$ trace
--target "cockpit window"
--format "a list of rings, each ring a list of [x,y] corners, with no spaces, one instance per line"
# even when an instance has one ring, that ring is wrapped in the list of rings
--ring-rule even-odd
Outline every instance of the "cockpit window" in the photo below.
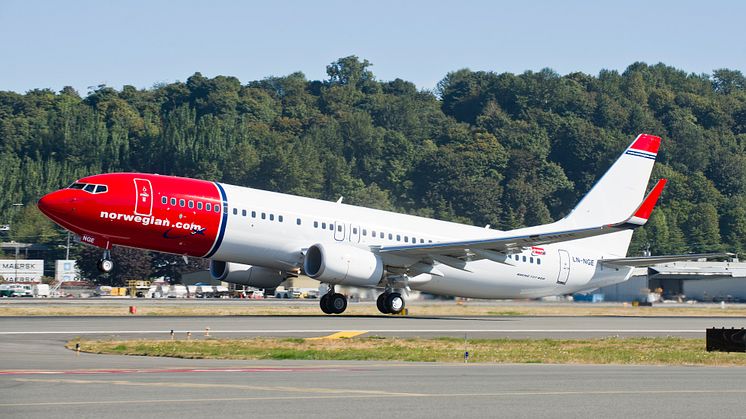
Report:
[[[68,187],[70,189],[74,189],[83,190],[86,192],[93,194],[99,194],[104,193],[108,191],[108,187],[106,185],[88,184],[76,182]]]

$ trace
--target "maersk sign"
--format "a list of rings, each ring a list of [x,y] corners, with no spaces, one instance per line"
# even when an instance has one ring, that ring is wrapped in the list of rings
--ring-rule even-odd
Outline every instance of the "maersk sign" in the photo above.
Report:
[[[41,282],[44,269],[44,260],[0,260],[0,275],[5,281],[14,282]]]

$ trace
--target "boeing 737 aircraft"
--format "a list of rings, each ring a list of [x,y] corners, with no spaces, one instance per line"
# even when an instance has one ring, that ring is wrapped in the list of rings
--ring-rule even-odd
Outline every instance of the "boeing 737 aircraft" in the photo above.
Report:
[[[261,288],[275,288],[289,276],[301,272],[331,287],[320,301],[323,312],[341,314],[347,307],[346,297],[333,289],[336,284],[384,289],[377,302],[381,313],[399,313],[404,307],[407,290],[414,289],[434,294],[480,298],[528,298],[571,293],[626,281],[636,265],[695,257],[625,258],[633,230],[646,223],[667,180],[660,180],[643,200],[661,138],[641,133],[568,216],[554,223],[506,231],[484,228],[260,190],[186,178],[136,173],[116,173],[88,176],[41,198],[38,204],[41,211],[58,224],[80,236],[82,242],[105,249],[98,269],[107,273],[114,267],[108,251],[116,245],[211,259],[210,272],[214,279]]]

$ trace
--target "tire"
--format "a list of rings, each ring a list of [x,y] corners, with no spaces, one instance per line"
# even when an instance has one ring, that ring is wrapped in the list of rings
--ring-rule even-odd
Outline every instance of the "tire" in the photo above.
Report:
[[[385,301],[385,305],[390,314],[398,314],[404,309],[405,303],[400,293],[393,292],[395,293],[390,293],[387,297]]]
[[[109,273],[113,270],[114,266],[114,264],[112,260],[108,259],[100,259],[97,265],[98,270],[103,273]]]
[[[383,293],[377,298],[376,303],[376,305],[379,311],[383,314],[389,314],[389,312],[386,307],[386,302],[385,302],[388,295],[387,293]]]
[[[320,307],[322,311],[326,314],[333,314],[332,308],[330,303],[329,302],[330,298],[330,294],[326,294],[320,298]]]
[[[332,294],[328,300],[328,304],[331,310],[335,314],[342,314],[346,309],[348,304],[347,299],[344,295],[337,293]]]

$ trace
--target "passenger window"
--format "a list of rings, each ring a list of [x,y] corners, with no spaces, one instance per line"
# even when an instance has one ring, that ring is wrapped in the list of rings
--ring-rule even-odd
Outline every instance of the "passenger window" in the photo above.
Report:
[[[407,244],[408,242],[408,236],[404,236],[404,240]]]
[[[261,215],[261,219],[266,219],[266,213],[262,212]]]
[[[184,199],[180,199],[179,201],[179,205],[180,207],[184,207],[186,202]]]
[[[238,214],[238,210],[237,208],[233,208],[233,214],[236,215]]]
[[[315,227],[313,228],[318,228],[318,221],[314,221],[313,226]]]
[[[363,236],[367,236],[367,231],[368,230],[364,229],[362,231]]]
[[[274,220],[274,214],[269,214],[269,220],[272,221]]]
[[[245,217],[247,216],[247,210],[243,209],[242,210],[242,216]]]
[[[164,204],[167,204],[168,200],[168,198],[164,196],[163,196],[161,201],[163,205]]]
[[[96,194],[103,193],[107,192],[107,186],[103,185],[98,185],[96,188],[95,192]]]
[[[217,204],[215,204],[214,207],[214,212],[216,213],[220,213],[221,209],[220,211],[220,206]]]
[[[353,228],[353,234],[357,234],[358,233],[358,229],[357,228]]]
[[[212,211],[212,204],[210,203],[206,203],[205,206],[205,210],[208,211]]]
[[[529,258],[529,262],[533,264],[534,263],[534,259],[535,258],[531,257]]]
[[[193,200],[189,200],[188,203],[188,207],[190,208],[194,208],[194,202]]]
[[[173,206],[175,206],[177,202],[176,198],[171,198],[170,200],[170,204]]]
[[[401,236],[397,234],[396,237],[396,241],[401,241]]]
[[[329,226],[329,230],[333,231],[334,229],[334,225],[330,223]]]
[[[432,240],[428,240],[428,243],[433,243],[433,241]]]
[[[95,191],[96,185],[92,184],[88,184],[84,187],[84,191],[91,193],[92,193]]]
[[[385,237],[385,233],[384,232],[380,232],[379,235],[380,238],[384,238]]]
[[[388,235],[388,239],[391,240],[393,239],[393,237],[392,233],[389,233]]]
[[[297,218],[296,223],[297,225],[301,225],[301,219],[299,218]]]
[[[338,225],[337,228],[338,231],[341,232],[342,232],[342,225]]]
[[[279,222],[283,222],[283,217],[282,215],[278,215],[278,220]]]
[[[420,243],[425,243],[425,240],[424,239],[420,239]]]
[[[522,256],[522,261],[525,263],[527,261],[527,257],[525,256],[526,255]]]
[[[197,202],[197,208],[198,210],[202,210],[203,208],[203,203],[201,202]]]
[[[538,257],[536,261],[538,266],[539,265],[541,264],[541,259],[539,258]]]
[[[252,211],[251,214],[251,216],[252,218],[256,218],[256,211]]]
[[[326,227],[327,227],[325,222],[322,222],[322,229],[326,229]]]

